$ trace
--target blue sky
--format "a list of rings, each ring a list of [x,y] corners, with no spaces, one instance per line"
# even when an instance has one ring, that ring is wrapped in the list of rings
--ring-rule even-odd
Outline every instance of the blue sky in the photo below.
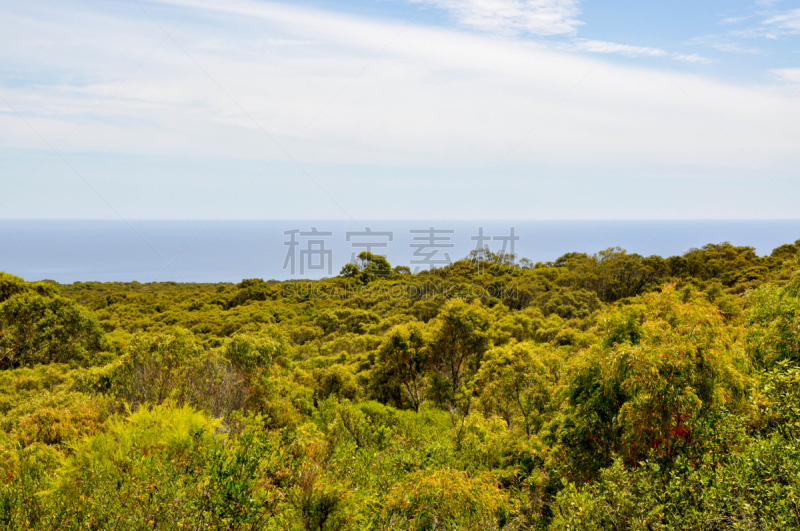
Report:
[[[219,219],[670,219],[797,218],[800,210],[800,4],[786,0],[734,1],[414,0],[265,2],[256,0],[62,1],[0,2],[0,218]]]

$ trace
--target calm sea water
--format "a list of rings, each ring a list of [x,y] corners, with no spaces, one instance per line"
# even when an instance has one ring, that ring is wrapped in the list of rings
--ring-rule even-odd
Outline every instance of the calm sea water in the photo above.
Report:
[[[374,247],[372,251],[387,255],[392,264],[426,268],[426,263],[453,260],[465,257],[477,244],[481,226],[485,237],[508,238],[514,227],[516,255],[535,261],[551,261],[567,252],[595,252],[615,246],[644,255],[675,255],[705,244],[729,241],[734,244],[754,246],[759,254],[768,254],[779,245],[796,241],[800,236],[800,220],[773,221],[457,221],[440,224],[435,235],[434,244],[448,247],[430,247],[430,223],[415,221],[178,221],[40,221],[0,220],[0,269],[31,281],[50,279],[63,283],[79,281],[120,281],[237,282],[245,278],[282,279],[297,278],[319,278],[336,274],[352,255],[365,249],[364,243],[384,243],[387,247]],[[347,242],[348,232],[364,232],[368,226],[372,232],[389,232],[393,235],[351,235]],[[503,243],[503,239],[489,239],[482,242],[496,252]],[[293,236],[298,245],[288,245],[293,237],[284,231],[301,231]],[[308,235],[313,228],[331,235]],[[321,264],[323,269],[308,269]],[[296,271],[291,270],[293,256]]]

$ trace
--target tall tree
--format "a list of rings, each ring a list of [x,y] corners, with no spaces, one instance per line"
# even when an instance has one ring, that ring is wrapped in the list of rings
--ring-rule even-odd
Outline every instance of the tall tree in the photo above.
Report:
[[[432,362],[447,382],[451,401],[460,390],[466,380],[476,372],[484,355],[490,345],[488,330],[489,326],[489,316],[477,300],[470,304],[460,299],[454,299],[445,304],[436,319],[434,337],[431,347]]]
[[[422,324],[417,323],[397,326],[390,330],[379,351],[379,362],[381,369],[388,378],[401,386],[413,409],[417,411],[426,397],[426,382],[425,373],[428,369],[429,363],[429,353],[424,336]]]

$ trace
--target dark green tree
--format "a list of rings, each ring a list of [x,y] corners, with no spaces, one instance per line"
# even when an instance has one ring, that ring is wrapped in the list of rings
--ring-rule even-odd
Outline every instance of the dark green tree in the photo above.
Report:
[[[403,390],[406,397],[414,410],[418,411],[421,404],[426,399],[427,387],[425,374],[429,367],[430,359],[422,325],[418,323],[412,323],[407,325],[400,325],[390,330],[378,353],[379,369],[389,381],[398,384]]]
[[[377,278],[387,278],[395,274],[388,260],[384,257],[367,251],[363,251],[358,255],[356,264],[346,264],[340,272],[340,276],[355,279],[365,284],[375,280]]]
[[[31,293],[22,293],[12,296],[0,305],[0,370],[46,363],[58,363],[81,362],[94,353],[99,352],[103,330],[95,317],[74,301],[59,296],[47,297]]]
[[[477,300],[470,304],[460,299],[455,299],[446,303],[435,320],[434,338],[431,347],[431,361],[448,385],[446,400],[453,400],[459,392],[467,379],[471,377],[478,370],[484,354],[491,344],[489,336],[489,316]]]

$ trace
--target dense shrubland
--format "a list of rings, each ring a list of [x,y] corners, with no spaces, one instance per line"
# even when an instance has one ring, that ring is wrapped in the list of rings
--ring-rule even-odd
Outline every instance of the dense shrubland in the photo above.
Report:
[[[283,283],[253,279],[236,284],[32,283],[0,273],[0,526],[4,529],[196,529],[379,530],[800,529],[800,241],[760,258],[751,248],[714,244],[671,258],[643,257],[613,248],[593,256],[573,252],[551,263],[512,263],[508,256],[477,254],[441,269],[414,275],[368,253],[333,278],[314,282]]]

